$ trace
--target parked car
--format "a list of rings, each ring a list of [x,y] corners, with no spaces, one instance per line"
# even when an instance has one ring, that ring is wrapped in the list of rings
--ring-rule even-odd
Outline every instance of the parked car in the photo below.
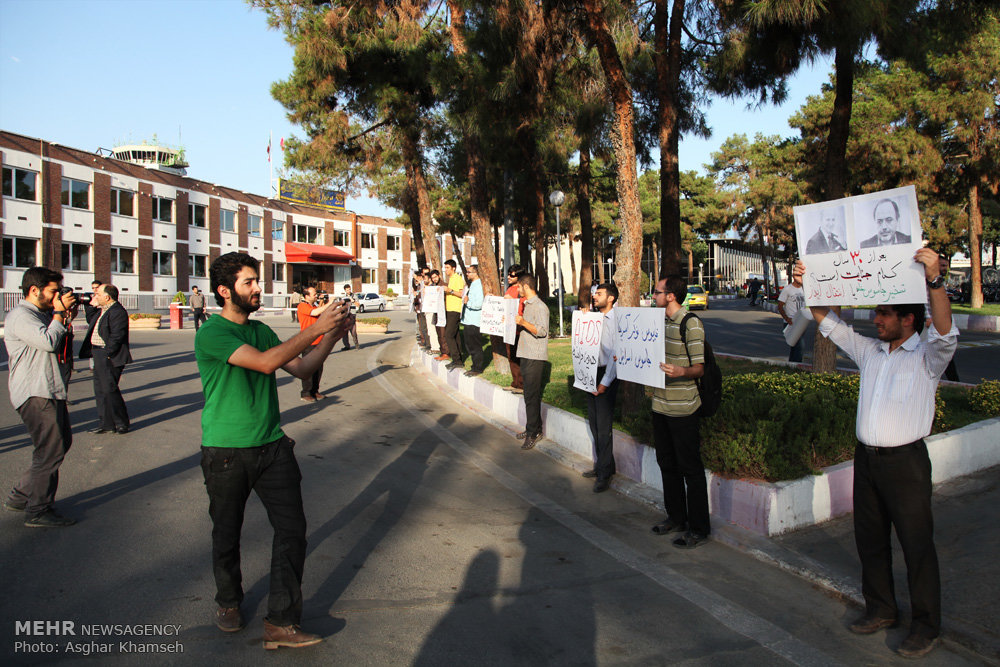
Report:
[[[707,291],[701,285],[689,285],[687,295],[682,305],[690,310],[692,310],[700,308],[706,310],[709,308]]]
[[[370,310],[385,311],[386,299],[382,296],[376,293],[359,293],[357,297],[358,306],[357,309],[360,314]]]

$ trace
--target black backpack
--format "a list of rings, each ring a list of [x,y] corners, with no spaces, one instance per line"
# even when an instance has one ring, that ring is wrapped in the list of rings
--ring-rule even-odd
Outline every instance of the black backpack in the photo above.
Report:
[[[697,414],[703,417],[711,417],[717,412],[722,400],[722,375],[711,347],[706,338],[704,342],[704,375],[695,381],[698,389],[701,401],[701,406]],[[684,316],[680,325],[681,338],[691,364],[691,354],[687,351],[686,334],[687,323],[690,318],[698,318],[695,314],[689,313]]]

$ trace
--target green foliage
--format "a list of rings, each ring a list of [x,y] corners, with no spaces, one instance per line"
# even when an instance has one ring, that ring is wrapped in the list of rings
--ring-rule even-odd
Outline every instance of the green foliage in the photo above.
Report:
[[[129,315],[129,319],[133,320],[148,319],[155,319],[159,320],[163,317],[159,314],[139,313],[133,313]]]
[[[970,405],[977,411],[983,414],[991,416],[1000,416],[1000,381],[990,380],[986,380],[981,383],[970,391],[969,395]]]
[[[370,317],[368,318],[358,318],[357,321],[358,324],[366,324],[374,326],[388,326],[391,320],[387,317]]]
[[[386,296],[390,298],[391,298],[395,297],[395,293],[394,291],[391,287],[386,289]]]
[[[184,292],[179,291],[175,296],[172,301],[174,303],[178,303],[182,305],[187,305],[187,298]]]

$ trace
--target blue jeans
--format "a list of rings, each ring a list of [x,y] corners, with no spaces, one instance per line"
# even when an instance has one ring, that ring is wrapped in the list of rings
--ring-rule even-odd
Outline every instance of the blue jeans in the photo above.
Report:
[[[240,564],[240,538],[246,504],[251,490],[255,491],[265,508],[274,532],[272,551],[267,621],[281,627],[300,623],[302,613],[301,585],[306,549],[306,525],[300,488],[301,474],[293,453],[294,442],[288,436],[264,445],[246,448],[203,447],[201,464],[210,501],[209,512],[213,523],[212,542],[213,571],[217,588],[216,602],[222,607],[239,607],[244,597]]]

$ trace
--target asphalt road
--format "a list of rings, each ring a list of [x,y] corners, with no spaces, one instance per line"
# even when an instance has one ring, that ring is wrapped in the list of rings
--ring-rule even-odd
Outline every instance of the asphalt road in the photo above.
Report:
[[[754,307],[749,307],[746,299],[712,300],[708,311],[695,311],[706,323],[708,338],[715,350],[727,353],[778,360],[788,360],[788,348],[782,335],[783,322],[777,314]],[[1000,380],[1000,333],[969,332],[965,331],[960,333],[958,350],[954,360],[962,382],[977,383],[984,379]],[[812,325],[805,335],[804,362],[811,363],[813,344],[816,328]],[[869,320],[854,323],[855,330],[866,336],[876,337],[875,327]],[[856,368],[855,364],[838,352],[838,366],[844,368]]]
[[[424,376],[406,365],[412,341],[412,318],[395,312],[389,336],[362,336],[361,350],[334,353],[325,366],[323,403],[301,404],[296,381],[278,373],[285,431],[296,440],[309,532],[303,627],[325,636],[325,643],[306,649],[265,654],[260,643],[266,600],[271,531],[258,500],[250,500],[243,533],[244,613],[250,625],[238,634],[223,634],[215,628],[207,500],[198,463],[201,397],[190,331],[134,332],[132,364],[121,381],[135,429],[126,436],[88,434],[95,422],[90,372],[79,372],[70,386],[75,442],[62,468],[58,509],[80,520],[74,528],[45,530],[23,528],[20,514],[3,513],[1,520],[0,662],[4,664],[267,664],[306,661],[329,664],[519,665],[666,664],[730,665],[903,663],[892,652],[906,630],[855,638],[845,627],[859,612],[815,589],[805,581],[715,541],[687,553],[648,531],[661,516],[614,493],[592,494],[590,482],[537,451],[523,453],[512,438],[440,394]],[[30,459],[30,443],[14,410],[0,410],[0,478],[9,486]],[[179,635],[129,636],[120,628],[98,628],[99,635],[80,636],[83,628],[106,624],[179,626]],[[77,635],[28,636],[16,623],[35,620],[72,621]],[[977,664],[977,658],[950,644],[930,654],[924,665]],[[129,642],[181,648],[182,654],[139,654]],[[285,320],[271,320],[282,339],[296,331]],[[66,650],[89,646],[95,651],[89,658]]]

